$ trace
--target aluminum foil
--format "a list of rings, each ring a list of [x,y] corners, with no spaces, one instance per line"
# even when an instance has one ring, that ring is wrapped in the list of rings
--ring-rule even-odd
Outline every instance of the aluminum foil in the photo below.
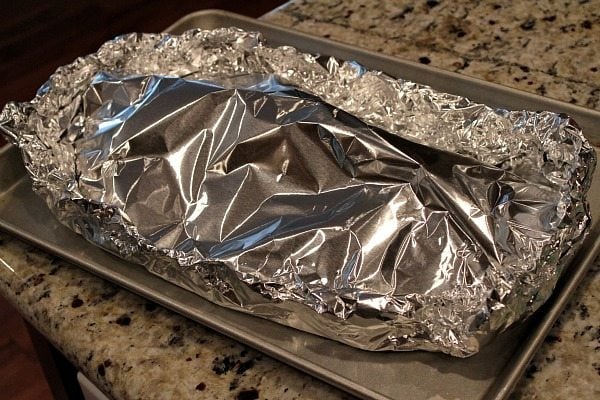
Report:
[[[216,303],[368,350],[432,350],[463,357],[475,354],[483,343],[539,307],[549,296],[560,274],[586,235],[590,220],[586,199],[596,155],[573,120],[553,113],[494,109],[408,81],[392,78],[354,63],[302,53],[290,47],[270,48],[257,33],[233,29],[193,30],[176,37],[166,34],[129,34],[104,44],[98,51],[57,70],[30,103],[9,103],[1,114],[1,129],[20,147],[36,192],[43,196],[58,219],[94,243]]]

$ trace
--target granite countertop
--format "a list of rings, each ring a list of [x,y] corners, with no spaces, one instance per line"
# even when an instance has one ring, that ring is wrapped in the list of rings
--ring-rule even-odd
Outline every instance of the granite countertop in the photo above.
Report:
[[[116,399],[135,399],[139,398],[340,399],[349,396],[307,375],[175,314],[0,232],[0,293],[11,301],[28,320],[57,346],[75,365],[104,391]],[[332,1],[293,1],[264,17],[268,21],[374,50],[596,109],[600,106],[600,1],[564,1],[560,3],[542,0],[532,2],[400,1],[377,2],[372,0]],[[600,277],[598,261],[590,271],[511,396],[515,399],[558,398],[596,398],[600,396]]]
[[[594,109],[600,109],[600,3],[596,0],[566,0],[559,3],[551,0],[519,1],[440,1],[436,0],[422,1],[401,0],[378,2],[371,0],[298,0],[263,17],[268,21],[312,34],[351,44],[371,50],[433,66]]]

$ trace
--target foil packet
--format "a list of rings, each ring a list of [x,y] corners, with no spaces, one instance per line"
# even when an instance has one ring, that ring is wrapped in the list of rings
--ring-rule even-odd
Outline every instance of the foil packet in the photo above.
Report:
[[[269,48],[259,34],[227,28],[189,31],[179,36],[164,34],[126,34],[106,43],[96,52],[58,69],[30,103],[7,103],[0,116],[0,129],[20,148],[35,191],[42,196],[58,219],[88,240],[218,304],[368,350],[430,350],[463,357],[475,354],[485,342],[538,308],[548,298],[561,273],[587,234],[590,218],[586,197],[596,159],[593,149],[570,117],[547,112],[510,111],[492,108],[412,82],[394,78],[352,62],[306,54],[289,47]]]

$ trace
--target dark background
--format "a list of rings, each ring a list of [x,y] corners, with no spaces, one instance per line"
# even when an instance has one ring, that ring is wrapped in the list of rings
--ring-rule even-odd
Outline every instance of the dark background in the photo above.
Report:
[[[120,34],[131,32],[160,32],[183,16],[194,11],[213,8],[228,10],[253,17],[257,17],[284,3],[284,0],[183,0],[179,1],[139,0],[84,0],[80,1],[36,0],[5,0],[0,7],[0,108],[10,100],[25,101],[33,98],[36,91],[59,66],[72,62],[76,57],[95,52],[101,44]],[[4,141],[0,135],[0,147]]]

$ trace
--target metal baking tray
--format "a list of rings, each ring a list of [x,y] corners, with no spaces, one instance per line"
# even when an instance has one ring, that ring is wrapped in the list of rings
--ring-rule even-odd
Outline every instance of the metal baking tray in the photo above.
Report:
[[[355,395],[363,398],[386,399],[404,398],[413,399],[503,399],[507,397],[588,269],[600,249],[600,168],[596,171],[590,197],[593,219],[592,232],[548,302],[528,320],[503,333],[477,355],[467,359],[459,359],[441,354],[416,351],[402,353],[362,351],[336,342],[244,314],[216,306],[194,294],[152,275],[139,266],[128,263],[92,245],[57,222],[41,199],[34,194],[16,148],[9,146],[0,151],[0,228],[80,266],[93,273],[128,289]],[[292,45],[304,51],[356,60],[371,68],[381,70],[391,75],[431,85],[437,89],[469,97],[479,102],[511,109],[542,109],[568,113],[577,120],[592,143],[600,144],[600,113],[595,111],[559,102],[456,74],[374,53],[223,11],[210,10],[191,14],[171,26],[168,31],[178,33],[190,28],[210,28],[233,26],[262,32],[271,45]]]

